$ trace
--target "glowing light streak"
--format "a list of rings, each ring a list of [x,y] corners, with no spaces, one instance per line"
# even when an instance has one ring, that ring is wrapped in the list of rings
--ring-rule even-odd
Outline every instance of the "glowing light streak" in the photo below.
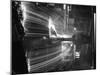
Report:
[[[59,51],[61,50],[57,51],[53,53],[48,54],[43,56],[35,57],[37,58],[30,59],[30,61],[34,61],[38,59],[39,61],[39,59],[43,59],[43,58],[51,56],[56,54],[62,51]]]
[[[45,20],[49,19],[45,17],[38,13],[33,11],[28,10],[25,12],[29,13],[33,15],[40,16],[38,17],[45,19]]]
[[[59,60],[60,60],[61,55],[59,55],[51,59],[38,64],[34,65],[31,66],[31,70],[33,71],[46,66],[56,62]]]

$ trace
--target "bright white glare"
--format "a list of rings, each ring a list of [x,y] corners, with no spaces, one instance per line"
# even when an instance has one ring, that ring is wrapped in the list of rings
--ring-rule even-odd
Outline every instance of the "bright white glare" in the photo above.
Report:
[[[21,7],[24,19],[23,17],[23,19],[26,20],[27,16],[26,13],[26,7],[24,3],[22,1],[21,6]]]
[[[43,39],[47,39],[44,35],[43,38]]]
[[[54,30],[56,34],[57,34],[55,26],[53,23],[52,19],[50,18],[49,17],[49,22],[48,26],[49,30],[49,36],[51,37],[55,37],[53,38],[57,37],[51,33],[53,28],[53,30]]]
[[[22,1],[21,3],[21,7],[23,18],[23,20],[21,22],[25,32],[27,30],[24,25],[25,25],[25,21],[27,18],[26,11],[26,7],[24,3]]]
[[[94,13],[94,33],[96,33],[96,13]],[[95,38],[94,37],[94,39],[95,39]]]
[[[66,46],[62,45],[62,51],[66,50]]]
[[[72,36],[71,35],[61,34],[57,34],[57,37],[62,38],[71,38]]]
[[[30,73],[30,60],[31,59],[27,58],[28,70]]]
[[[70,44],[71,48],[73,45],[74,44]]]
[[[75,54],[76,58],[80,58],[80,52],[75,52]]]
[[[78,29],[74,28],[75,31]]]
[[[66,4],[64,4],[63,9],[66,9]]]

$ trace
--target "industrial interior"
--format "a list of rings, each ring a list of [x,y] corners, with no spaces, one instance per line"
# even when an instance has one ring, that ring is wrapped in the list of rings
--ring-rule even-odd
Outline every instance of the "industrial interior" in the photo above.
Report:
[[[96,41],[95,43],[96,37],[95,29],[96,21],[96,6],[82,5],[67,4],[53,3],[36,2],[20,1],[12,1],[12,71],[15,73],[37,73],[52,72],[67,71],[80,70],[84,70],[95,69],[96,67]],[[24,66],[24,70],[23,68]],[[26,71],[25,69],[26,67]]]

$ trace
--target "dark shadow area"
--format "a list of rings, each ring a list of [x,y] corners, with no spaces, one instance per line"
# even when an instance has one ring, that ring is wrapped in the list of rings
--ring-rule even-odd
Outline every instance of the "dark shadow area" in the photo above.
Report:
[[[26,59],[24,50],[23,43],[24,30],[20,21],[20,20],[22,17],[21,13],[19,17],[19,15],[17,10],[18,10],[20,3],[21,2],[18,2],[12,1],[11,5],[12,3],[11,7],[12,6],[11,10],[12,14],[11,18],[12,20],[12,27],[11,25],[12,29],[11,31],[12,33],[12,64],[11,62],[12,66],[11,65],[12,69],[11,67],[12,71],[12,74],[22,74],[20,73],[24,74],[22,73],[28,73],[27,68]]]

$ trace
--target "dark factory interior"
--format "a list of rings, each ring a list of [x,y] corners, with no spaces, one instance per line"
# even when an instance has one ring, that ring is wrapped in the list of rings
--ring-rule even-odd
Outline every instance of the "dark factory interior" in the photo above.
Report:
[[[85,70],[96,69],[96,30],[95,32],[96,24],[96,6],[84,5],[65,4],[51,3],[38,2],[18,1],[14,1],[12,0],[11,5],[11,12],[12,26],[11,24],[12,32],[12,72],[13,74],[24,73],[36,73],[53,72],[66,71]]]

